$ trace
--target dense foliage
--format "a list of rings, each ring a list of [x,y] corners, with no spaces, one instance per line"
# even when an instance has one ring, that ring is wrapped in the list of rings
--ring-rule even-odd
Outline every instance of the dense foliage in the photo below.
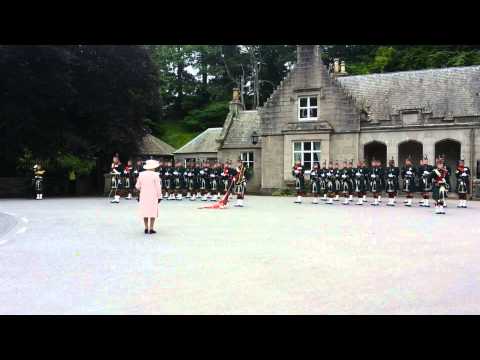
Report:
[[[70,46],[0,46],[0,132],[2,136],[0,144],[0,160],[5,171],[11,171],[15,162],[27,153],[34,154],[35,159],[74,159],[89,159],[108,156],[119,149],[130,152],[135,150],[139,140],[145,133],[144,121],[148,116],[155,117],[159,104],[157,70],[146,49],[139,46],[91,46],[74,45]]]

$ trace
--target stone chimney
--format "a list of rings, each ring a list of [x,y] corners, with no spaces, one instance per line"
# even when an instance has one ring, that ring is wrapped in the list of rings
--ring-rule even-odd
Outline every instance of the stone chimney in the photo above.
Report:
[[[345,61],[342,60],[340,63],[340,59],[336,58],[334,59],[333,70],[333,75],[337,77],[349,75],[348,74],[346,71],[346,68]]]
[[[340,59],[336,58],[334,60],[334,73],[336,74],[340,72],[339,60]]]
[[[297,65],[307,65],[316,62],[320,60],[320,46],[318,45],[297,45]]]
[[[235,88],[233,90],[232,100],[230,103],[230,107],[229,105],[230,112],[234,113],[238,113],[240,111],[244,110],[244,106],[241,101],[240,90],[241,89]]]

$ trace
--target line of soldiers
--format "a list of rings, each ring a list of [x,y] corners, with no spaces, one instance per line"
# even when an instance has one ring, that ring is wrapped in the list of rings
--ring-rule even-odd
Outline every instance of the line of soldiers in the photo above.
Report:
[[[363,205],[364,201],[368,203],[367,194],[371,193],[373,201],[370,205],[377,206],[381,204],[383,191],[389,196],[387,206],[395,206],[397,196],[401,187],[406,196],[404,203],[405,206],[411,207],[415,193],[419,193],[422,198],[419,204],[422,207],[430,207],[429,198],[431,192],[437,209],[442,213],[443,209],[446,205],[445,200],[450,187],[451,170],[446,164],[443,156],[436,160],[436,167],[429,164],[427,156],[421,160],[418,167],[413,166],[412,161],[410,157],[405,160],[405,164],[402,168],[396,167],[393,158],[389,163],[387,167],[383,167],[380,161],[373,159],[369,168],[365,161],[359,161],[356,167],[353,167],[353,161],[343,163],[343,167],[339,168],[339,163],[330,161],[328,168],[325,161],[321,169],[316,162],[310,171],[306,171],[299,160],[293,167],[292,173],[295,178],[295,185],[297,192],[295,203],[301,203],[306,189],[305,175],[309,175],[309,185],[313,198],[313,203],[318,204],[320,198],[328,204],[333,204],[333,201],[339,201],[342,195],[344,205],[351,204],[355,195],[357,199],[356,205]],[[466,200],[470,187],[470,169],[464,165],[464,160],[459,160],[454,174],[457,180],[456,190],[460,200],[457,207],[466,208]],[[445,196],[443,201],[438,202],[438,191],[442,187],[446,191],[440,195]],[[437,169],[442,169],[439,176]]]
[[[232,183],[239,173],[243,164],[240,159],[234,167],[229,159],[226,163],[219,163],[218,161],[212,164],[209,162],[188,162],[185,166],[183,162],[176,162],[173,166],[172,162],[160,163],[158,170],[162,183],[163,199],[170,200],[181,200],[184,198],[194,201],[198,199],[202,201],[218,201],[222,196],[226,194],[231,185],[235,187],[231,191],[237,196],[236,207],[243,207],[243,203],[246,187],[247,180],[245,175],[233,184]]]
[[[167,200],[182,200],[186,198],[193,202],[198,199],[201,201],[217,201],[232,187],[231,192],[237,196],[235,207],[243,207],[244,195],[245,195],[247,179],[244,173],[241,179],[235,179],[235,183],[232,185],[233,180],[238,175],[243,164],[239,158],[237,166],[233,166],[230,160],[224,164],[217,162],[213,163],[207,162],[200,163],[188,162],[185,167],[184,163],[179,161],[174,164],[171,162],[160,162],[159,168],[155,170],[158,173],[162,183],[162,199]],[[127,165],[123,166],[117,156],[115,156],[111,165],[112,185],[114,196],[111,203],[120,203],[120,196],[115,192],[119,189],[126,189],[128,192],[127,200],[132,199],[132,192],[136,192],[134,185],[140,172],[144,171],[142,160],[138,160],[134,167],[130,160]]]

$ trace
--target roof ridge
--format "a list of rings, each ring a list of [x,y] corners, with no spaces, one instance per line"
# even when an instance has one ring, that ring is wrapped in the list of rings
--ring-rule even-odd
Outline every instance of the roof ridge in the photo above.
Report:
[[[476,68],[480,69],[480,65],[473,65],[469,66],[458,66],[454,67],[434,68],[428,69],[412,70],[408,70],[389,72],[381,73],[377,73],[358,75],[354,75],[346,76],[338,78],[341,82],[344,79],[352,78],[357,77],[364,77],[383,76],[387,76],[397,74],[409,73],[436,72],[445,71],[454,69],[458,70],[463,69],[471,69]]]

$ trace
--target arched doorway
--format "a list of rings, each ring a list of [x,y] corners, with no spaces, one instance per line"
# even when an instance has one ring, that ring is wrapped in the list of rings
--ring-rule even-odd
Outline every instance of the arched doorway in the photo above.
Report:
[[[446,139],[440,141],[435,144],[435,159],[433,159],[432,163],[441,155],[443,155],[445,159],[446,164],[450,167],[451,171],[454,172],[457,165],[457,161],[460,160],[461,154],[461,143],[455,140],[450,139]],[[450,173],[450,182],[454,190],[456,186],[456,179],[454,175]]]
[[[398,146],[398,166],[402,168],[405,164],[405,160],[410,156],[412,160],[413,166],[419,166],[420,161],[423,157],[423,144],[415,140],[411,140],[400,143]]]
[[[372,159],[374,158],[377,160],[381,161],[383,166],[386,164],[387,154],[387,148],[386,144],[376,141],[374,141],[364,145],[364,156],[365,162],[366,160],[369,166],[370,164]]]

